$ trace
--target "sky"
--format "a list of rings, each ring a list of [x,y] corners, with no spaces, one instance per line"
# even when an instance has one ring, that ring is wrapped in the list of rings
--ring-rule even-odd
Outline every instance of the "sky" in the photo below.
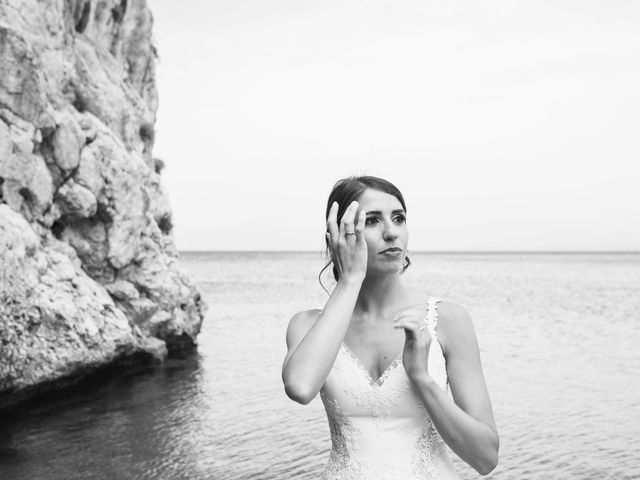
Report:
[[[324,209],[332,185],[344,176],[363,174],[382,176],[398,186],[406,198],[411,251],[640,251],[640,2],[633,0],[494,0],[421,1],[407,0],[192,0],[147,0],[154,17],[154,40],[159,53],[156,75],[159,94],[154,155],[167,163],[162,177],[172,205],[175,240],[180,250],[246,250],[321,251],[325,228]]]

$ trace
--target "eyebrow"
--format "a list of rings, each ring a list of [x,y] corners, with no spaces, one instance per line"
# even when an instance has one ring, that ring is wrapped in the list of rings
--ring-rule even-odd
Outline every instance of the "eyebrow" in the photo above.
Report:
[[[374,215],[381,215],[382,213],[381,211],[377,210],[373,211],[366,211],[367,215],[371,214]],[[390,212],[393,214],[391,215],[400,213],[405,214],[405,211],[402,209],[397,209]]]

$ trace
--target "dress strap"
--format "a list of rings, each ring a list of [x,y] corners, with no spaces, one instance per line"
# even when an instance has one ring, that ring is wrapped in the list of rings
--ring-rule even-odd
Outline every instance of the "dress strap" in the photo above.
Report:
[[[438,303],[442,300],[435,297],[429,297],[427,300],[427,311],[425,319],[425,322],[430,334],[434,340],[437,339],[438,308]]]

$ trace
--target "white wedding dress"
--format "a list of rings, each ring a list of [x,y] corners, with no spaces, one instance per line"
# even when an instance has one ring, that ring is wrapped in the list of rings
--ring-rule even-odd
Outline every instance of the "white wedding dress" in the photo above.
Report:
[[[342,343],[331,371],[320,393],[327,415],[330,429],[332,444],[329,462],[322,476],[323,480],[454,480],[458,478],[449,459],[446,446],[434,426],[423,404],[413,391],[402,364],[402,354],[389,366],[377,381],[373,380],[357,357]],[[445,360],[440,344],[437,339],[437,304],[440,299],[428,298],[425,322],[432,337],[428,362],[429,373],[442,389],[448,389],[448,384]]]

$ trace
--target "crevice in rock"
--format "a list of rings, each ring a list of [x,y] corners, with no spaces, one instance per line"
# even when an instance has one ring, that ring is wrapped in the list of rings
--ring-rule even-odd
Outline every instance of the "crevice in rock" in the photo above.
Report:
[[[114,22],[116,23],[120,23],[124,17],[127,7],[127,0],[121,0],[120,4],[115,6],[111,10],[112,17]]]
[[[77,166],[72,169],[71,169],[67,175],[63,176],[63,184],[72,179],[78,171],[80,167],[79,163],[78,166]]]
[[[162,159],[158,158],[153,158],[154,164],[154,169],[157,174],[161,174],[165,167],[165,163]]]
[[[66,181],[63,170],[57,165],[54,152],[53,140],[56,129],[54,128],[46,127],[40,129],[41,136],[42,140],[34,146],[34,153],[40,155],[43,159],[52,176],[54,191],[58,189],[60,184],[64,183]],[[49,205],[44,214],[48,213],[52,205]]]
[[[60,240],[62,237],[62,235],[67,226],[67,222],[65,217],[62,217],[55,221],[51,227],[52,234],[53,234],[56,239]]]
[[[72,179],[79,169],[79,165],[72,169],[65,176],[63,171],[54,163],[53,165],[48,165],[50,170],[54,169],[58,172],[59,184],[54,186],[54,191],[52,196],[53,200],[43,213],[43,217],[44,216],[48,215],[53,207],[58,197],[59,190],[71,179]]]
[[[162,233],[166,235],[170,234],[173,228],[172,219],[170,214],[163,214],[157,222],[158,226]]]
[[[145,122],[140,125],[139,132],[140,137],[144,144],[144,153],[150,152],[152,149],[155,137],[155,132],[154,128],[152,124],[147,122]]]
[[[121,0],[120,3],[111,8],[112,36],[109,52],[115,57],[119,57],[121,52],[118,51],[122,49],[122,27],[127,7],[127,0]]]
[[[54,148],[53,147],[53,137],[56,130],[55,128],[49,128],[45,127],[40,129],[40,131],[42,138],[41,142],[38,144],[36,153],[39,152],[45,159],[48,163],[53,157]]]
[[[3,193],[3,189],[2,187],[4,182],[4,178],[2,177],[0,177],[0,203],[4,203]]]
[[[60,176],[61,180],[59,185],[56,187],[53,195],[54,199],[57,195],[59,191],[67,182],[73,178],[80,168],[79,164],[70,170],[65,174],[63,170],[56,166],[60,172]]]
[[[183,358],[183,355],[188,354],[193,351],[197,347],[193,340],[187,333],[183,333],[180,335],[172,335],[167,337],[166,342],[168,353],[169,358]]]
[[[110,214],[108,206],[98,202],[97,207],[96,214],[88,220],[96,221],[102,223],[106,226],[104,227],[109,227],[113,223],[113,219],[111,214]]]
[[[26,202],[32,202],[33,198],[32,194],[28,188],[24,187],[22,187],[19,191],[19,193]]]
[[[133,284],[135,288],[138,292],[141,298],[151,298],[151,290],[144,285],[134,282]],[[136,261],[135,259],[132,263],[132,264],[136,264],[141,265],[141,262]]]
[[[76,90],[74,93],[74,99],[72,103],[74,107],[78,112],[83,113],[87,111],[88,107],[88,103],[87,101],[81,93]]]
[[[75,28],[76,32],[80,33],[84,32],[88,24],[90,15],[91,5],[91,1],[86,1],[77,3],[76,8],[74,14],[74,18]]]
[[[139,132],[141,138],[145,143],[149,142],[153,142],[155,135],[154,129],[153,125],[147,122],[143,123],[142,123],[140,127]]]
[[[36,216],[34,214],[37,209],[35,207],[35,199],[32,192],[26,187],[22,187],[18,192],[21,197],[22,197],[24,201],[22,209],[23,213],[29,213],[27,217],[32,219]]]

